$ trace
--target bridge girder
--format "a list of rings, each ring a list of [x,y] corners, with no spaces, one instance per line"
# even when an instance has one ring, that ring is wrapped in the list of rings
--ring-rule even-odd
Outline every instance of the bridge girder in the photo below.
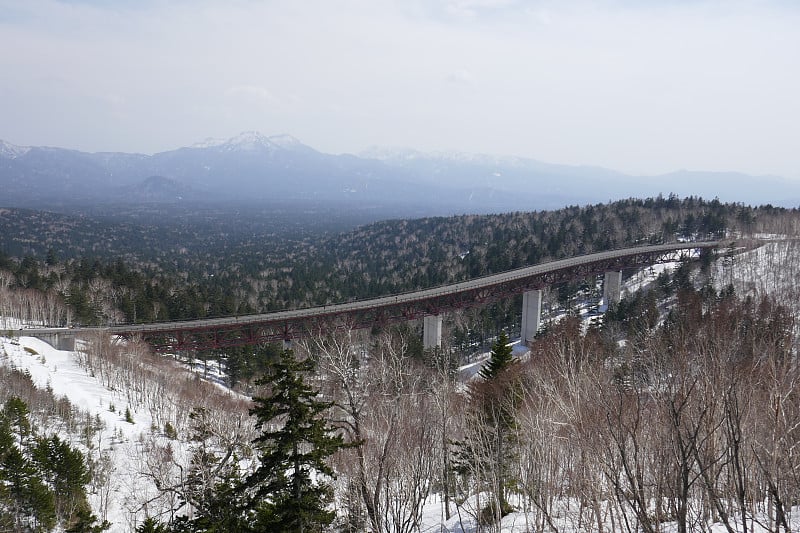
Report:
[[[694,249],[643,251],[623,256],[576,264],[473,288],[458,289],[427,298],[420,298],[412,301],[395,299],[395,303],[385,301],[379,306],[342,310],[328,310],[324,307],[315,315],[292,318],[248,320],[246,316],[239,322],[211,326],[205,325],[194,327],[185,323],[176,323],[174,329],[165,326],[157,331],[115,329],[114,333],[127,338],[138,337],[149,343],[156,352],[168,353],[181,351],[214,350],[237,346],[262,344],[325,334],[342,329],[362,329],[418,319],[428,315],[436,315],[452,310],[465,309],[488,305],[527,291],[587,278],[608,271],[617,271],[679,260],[693,256]]]

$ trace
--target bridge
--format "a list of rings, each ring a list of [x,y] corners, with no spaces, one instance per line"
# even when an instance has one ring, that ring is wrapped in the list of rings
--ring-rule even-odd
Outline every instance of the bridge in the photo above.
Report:
[[[532,340],[540,326],[542,289],[548,286],[585,278],[593,275],[604,274],[604,299],[606,303],[619,301],[622,269],[637,268],[694,257],[699,253],[729,245],[731,241],[705,241],[636,247],[602,252],[548,262],[438,287],[359,301],[263,314],[154,323],[66,329],[57,328],[24,330],[24,334],[36,336],[61,349],[74,349],[74,340],[92,333],[103,332],[129,339],[137,338],[148,342],[156,352],[171,353],[182,351],[205,350],[296,339],[315,334],[323,334],[339,328],[357,329],[379,327],[396,322],[423,319],[423,343],[426,349],[441,346],[442,314],[448,311],[486,305],[519,294],[523,295],[521,336],[524,343]]]

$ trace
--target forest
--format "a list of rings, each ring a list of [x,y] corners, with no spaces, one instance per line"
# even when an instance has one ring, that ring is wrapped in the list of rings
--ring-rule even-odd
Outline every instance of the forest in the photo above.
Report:
[[[752,233],[792,234],[793,210],[767,206],[755,207],[671,196],[534,212],[391,220],[352,227],[356,217],[299,214],[256,211],[207,211],[148,217],[120,211],[113,221],[111,213],[73,215],[5,209],[0,215],[0,288],[30,290],[23,304],[37,321],[99,325],[222,316],[270,311],[337,303],[441,285],[555,259],[638,244],[671,242],[680,236],[697,239]],[[67,308],[57,316],[45,309],[48,298],[62,300]],[[158,221],[146,225],[141,218]]]
[[[729,531],[789,531],[797,527],[800,457],[795,453],[800,423],[796,330],[800,253],[793,241],[783,241],[739,255],[723,253],[711,263],[686,262],[663,272],[591,324],[576,309],[571,289],[592,290],[592,283],[551,289],[546,325],[524,354],[511,351],[506,333],[513,334],[515,306],[455,314],[447,319],[442,350],[422,351],[416,324],[379,331],[346,330],[296,343],[292,352],[270,345],[218,354],[152,355],[143,344],[122,345],[100,335],[75,356],[81,368],[114,394],[116,406],[127,406],[124,418],[148,415],[151,424],[137,438],[135,467],[127,470],[109,459],[123,439],[93,418],[45,391],[38,391],[18,369],[7,371],[21,385],[0,394],[0,401],[31,404],[30,425],[42,431],[63,425],[85,457],[89,474],[82,484],[92,502],[91,527],[103,528],[108,518],[125,521],[108,526],[120,531],[264,531],[268,530],[412,532],[442,524],[449,531],[505,531],[512,523],[531,531],[699,531],[716,527]],[[220,265],[238,265],[237,275],[170,269],[154,263],[75,256],[65,253],[0,258],[0,315],[31,321],[69,320],[99,323],[187,317],[241,312],[235,290],[248,294],[257,279],[277,307],[293,307],[440,284],[555,258],[645,242],[761,235],[797,236],[798,213],[790,210],[669,197],[569,208],[560,211],[386,221],[303,241],[288,257],[267,259],[268,251],[245,267],[234,253],[220,256]],[[203,305],[233,293],[232,309],[201,305],[196,316],[169,305],[189,290]],[[480,330],[490,356],[471,379],[465,370],[474,355],[474,331]],[[238,394],[230,395],[211,382],[217,369]],[[74,514],[57,518],[64,524],[79,522]],[[3,350],[24,355],[24,350],[5,343]],[[293,426],[315,429],[299,438]],[[266,311],[258,295],[250,309]]]

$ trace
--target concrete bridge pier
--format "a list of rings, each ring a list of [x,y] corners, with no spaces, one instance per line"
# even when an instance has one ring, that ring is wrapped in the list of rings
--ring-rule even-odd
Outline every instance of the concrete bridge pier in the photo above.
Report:
[[[523,344],[527,344],[533,340],[540,326],[541,314],[542,290],[533,290],[523,293],[521,334],[521,340]]]
[[[75,351],[75,334],[71,331],[65,330],[63,331],[53,331],[46,333],[37,333],[36,337],[54,347],[55,349],[65,351]],[[22,333],[24,335],[24,329]]]
[[[426,350],[441,347],[442,335],[442,326],[443,320],[442,315],[429,315],[423,317],[423,348]]]
[[[622,271],[607,271],[605,274],[603,286],[603,298],[606,308],[610,308],[612,305],[620,302],[621,297]]]

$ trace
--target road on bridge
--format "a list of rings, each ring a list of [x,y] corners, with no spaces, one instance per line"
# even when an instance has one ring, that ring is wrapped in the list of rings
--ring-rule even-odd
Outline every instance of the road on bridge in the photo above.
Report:
[[[728,246],[733,241],[701,241],[636,247],[602,252],[548,262],[438,287],[353,302],[261,314],[103,327],[74,328],[70,330],[77,336],[100,332],[130,338],[138,337],[147,341],[158,351],[198,349],[210,349],[296,338],[314,331],[330,330],[333,322],[345,327],[359,328],[439,314],[448,310],[488,304],[525,291],[609,271],[673,261],[698,251]],[[25,330],[25,334],[34,336],[66,331],[62,329],[43,328]]]

